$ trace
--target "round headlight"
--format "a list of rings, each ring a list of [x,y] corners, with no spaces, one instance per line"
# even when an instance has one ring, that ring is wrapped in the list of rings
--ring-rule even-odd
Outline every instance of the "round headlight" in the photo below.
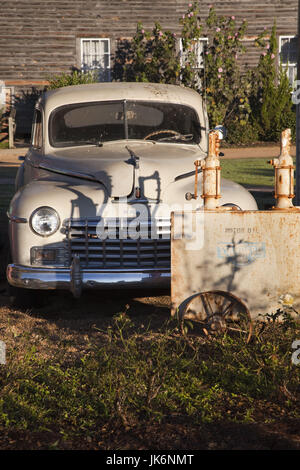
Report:
[[[58,229],[60,224],[60,220],[58,215],[56,211],[49,207],[40,207],[33,212],[31,216],[30,222],[32,230],[41,236],[46,237],[51,235],[55,233]]]

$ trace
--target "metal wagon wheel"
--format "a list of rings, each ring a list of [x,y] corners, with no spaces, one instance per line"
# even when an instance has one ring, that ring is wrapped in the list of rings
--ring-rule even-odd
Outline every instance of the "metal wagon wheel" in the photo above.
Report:
[[[210,333],[214,334],[225,333],[233,334],[243,338],[248,344],[251,338],[253,327],[249,310],[243,301],[229,292],[219,291],[209,291],[194,295],[186,303],[180,317],[180,323],[181,331],[185,336],[188,332],[192,335],[196,335],[199,329],[207,334]]]

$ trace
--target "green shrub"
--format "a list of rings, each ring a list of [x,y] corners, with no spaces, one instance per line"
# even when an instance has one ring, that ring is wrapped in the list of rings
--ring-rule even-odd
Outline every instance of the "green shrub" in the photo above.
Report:
[[[257,68],[253,71],[252,76],[251,117],[251,121],[256,125],[259,130],[259,138],[263,141],[279,141],[281,132],[287,128],[291,128],[293,140],[295,139],[296,123],[296,117],[295,108],[292,102],[292,88],[285,70],[280,66],[277,72],[276,59],[278,48],[276,36],[276,23],[275,21],[269,41],[265,41],[263,33],[257,40],[257,45],[264,49],[261,55]]]
[[[49,81],[48,89],[54,89],[62,87],[75,85],[84,84],[94,83],[98,81],[97,72],[95,71],[85,72],[81,72],[76,70],[69,73],[63,73],[50,78]]]
[[[217,16],[215,9],[211,7],[205,23],[205,33],[210,39],[203,58],[205,67],[201,70],[195,68],[197,58],[193,46],[194,42],[202,36],[204,28],[199,15],[200,4],[196,1],[189,4],[187,12],[180,18],[182,49],[185,60],[182,64],[176,43],[176,35],[169,31],[164,31],[157,22],[151,32],[146,32],[141,23],[138,23],[137,31],[131,43],[128,58],[123,77],[125,81],[135,81],[182,84],[195,89],[202,94],[206,101],[210,126],[213,127],[218,124],[224,124],[229,130],[228,142],[235,144],[246,144],[255,141],[278,141],[283,130],[290,127],[295,140],[296,120],[295,108],[292,103],[291,95],[292,91],[287,75],[281,66],[277,71],[276,62],[278,49],[275,22],[269,39],[269,32],[265,29],[257,38],[256,45],[263,49],[257,66],[253,69],[242,69],[238,59],[246,51],[243,40],[247,31],[247,23],[244,19],[238,28],[236,17]]]
[[[208,114],[211,128],[219,124],[224,124],[227,128],[231,123],[235,123],[238,127],[245,126],[249,117],[250,110],[247,93],[248,93],[247,81],[237,61],[239,55],[245,53],[245,48],[242,43],[247,27],[247,22],[244,20],[238,29],[235,16],[225,17],[218,17],[212,6],[205,24],[210,38],[209,45],[204,56],[204,71],[202,74],[202,82],[206,85],[200,91],[205,97],[207,101]]]
[[[142,24],[138,23],[136,33],[132,40],[131,47],[124,70],[124,81],[148,82],[157,83],[179,84],[180,66],[179,54],[176,50],[176,35],[167,30],[163,32],[160,24],[156,22],[152,31],[148,32],[144,30]]]
[[[259,141],[259,130],[258,126],[254,123],[252,124],[249,120],[246,124],[242,123],[238,122],[231,122],[228,126],[227,130],[228,132],[227,143],[235,145],[247,145],[252,144]]]

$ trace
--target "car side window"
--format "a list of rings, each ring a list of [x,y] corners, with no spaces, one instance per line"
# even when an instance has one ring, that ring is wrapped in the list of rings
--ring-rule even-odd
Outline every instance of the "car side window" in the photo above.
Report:
[[[37,149],[41,149],[42,147],[42,139],[43,135],[42,126],[42,114],[40,110],[36,109],[35,111],[33,123],[32,134],[32,140],[31,144],[33,148]]]

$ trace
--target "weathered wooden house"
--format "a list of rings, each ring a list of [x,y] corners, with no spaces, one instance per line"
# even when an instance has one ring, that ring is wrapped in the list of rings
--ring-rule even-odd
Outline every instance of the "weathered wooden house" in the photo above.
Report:
[[[177,34],[180,42],[180,30],[179,19],[187,10],[189,0],[153,0],[149,2],[142,0],[8,0],[0,11],[0,107],[4,101],[13,102],[17,112],[17,135],[28,135],[30,132],[33,104],[41,90],[46,88],[48,77],[75,69],[99,69],[99,80],[112,80],[116,56],[122,41],[134,35],[138,21],[142,22],[146,30],[152,28],[156,20],[165,29],[169,29]],[[234,15],[238,22],[247,19],[249,26],[245,42],[249,49],[244,59],[251,65],[257,62],[259,51],[254,46],[254,40],[264,28],[271,28],[275,18],[277,22],[279,49],[279,59],[287,65],[291,82],[295,79],[297,49],[296,45],[298,0],[292,0],[208,0],[200,0],[202,19],[207,16],[210,4],[214,5],[218,14]]]

